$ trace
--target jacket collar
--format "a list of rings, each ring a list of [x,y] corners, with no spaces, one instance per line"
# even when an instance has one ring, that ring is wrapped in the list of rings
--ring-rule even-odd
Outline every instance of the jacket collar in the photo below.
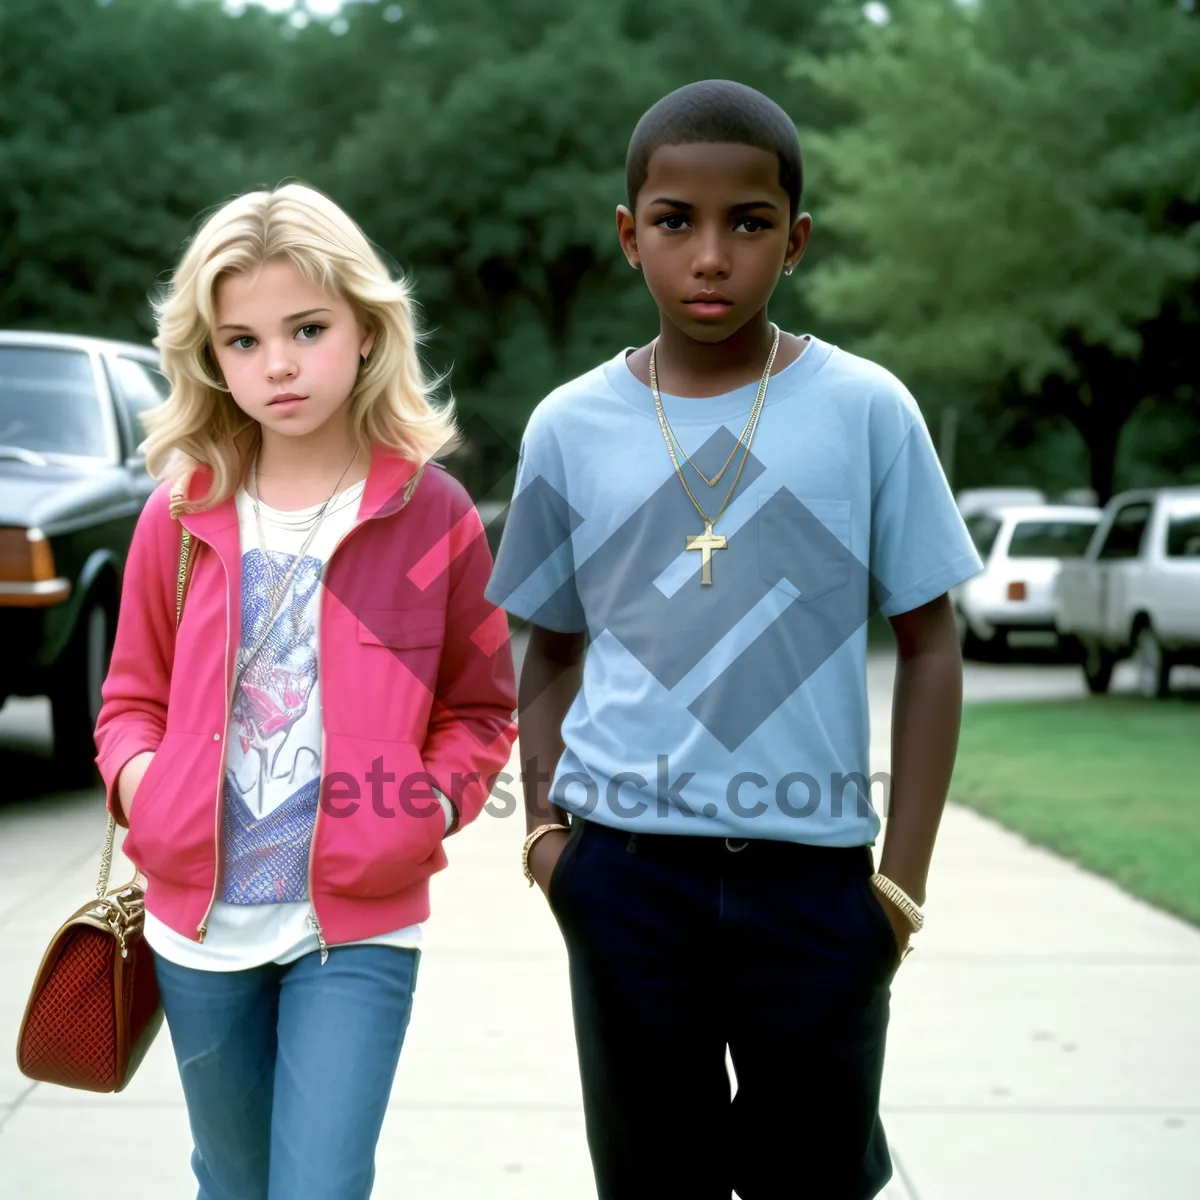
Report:
[[[422,475],[424,468],[390,449],[372,444],[371,456],[358,516],[359,522],[392,515],[407,504]],[[178,499],[185,494],[189,500],[202,495],[209,489],[213,474],[210,467],[202,465],[193,471],[182,488],[172,490],[172,512],[191,533],[204,540],[218,539],[221,532],[238,523],[236,505],[232,495],[213,508],[191,513],[177,512]]]

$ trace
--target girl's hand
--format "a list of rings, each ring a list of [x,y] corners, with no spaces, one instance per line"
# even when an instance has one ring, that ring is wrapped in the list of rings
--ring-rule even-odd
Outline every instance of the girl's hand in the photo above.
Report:
[[[154,752],[146,751],[138,754],[131,758],[122,769],[117,780],[117,798],[128,826],[135,796],[139,786],[154,756]]]

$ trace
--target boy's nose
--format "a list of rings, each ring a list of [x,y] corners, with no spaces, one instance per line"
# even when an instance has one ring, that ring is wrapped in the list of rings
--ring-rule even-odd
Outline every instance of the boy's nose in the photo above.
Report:
[[[721,241],[716,236],[703,240],[698,248],[693,269],[697,277],[707,278],[722,277],[728,274],[728,255]]]

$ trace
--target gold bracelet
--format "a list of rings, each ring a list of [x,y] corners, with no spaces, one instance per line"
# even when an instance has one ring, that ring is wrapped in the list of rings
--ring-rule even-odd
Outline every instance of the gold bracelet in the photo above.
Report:
[[[920,932],[924,923],[924,915],[921,909],[904,890],[885,876],[876,872],[870,878],[870,883],[885,896],[903,913],[915,932]]]
[[[556,823],[540,825],[528,835],[523,845],[522,860],[522,869],[529,886],[533,887],[536,882],[529,868],[528,862],[530,853],[534,845],[543,835],[552,831],[563,831],[570,832],[570,826]]]

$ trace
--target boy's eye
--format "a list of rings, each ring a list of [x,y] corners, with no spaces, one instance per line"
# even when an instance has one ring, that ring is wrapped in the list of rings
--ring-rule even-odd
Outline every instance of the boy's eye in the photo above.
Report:
[[[656,221],[656,224],[674,231],[682,229],[687,223],[687,219],[685,215],[681,213],[670,213]]]
[[[314,340],[325,327],[319,324],[309,324],[300,327],[297,331],[297,336],[300,336],[301,340]]]
[[[771,228],[771,223],[759,217],[750,216],[745,218],[734,228],[739,229],[746,227],[748,232],[752,233]]]

